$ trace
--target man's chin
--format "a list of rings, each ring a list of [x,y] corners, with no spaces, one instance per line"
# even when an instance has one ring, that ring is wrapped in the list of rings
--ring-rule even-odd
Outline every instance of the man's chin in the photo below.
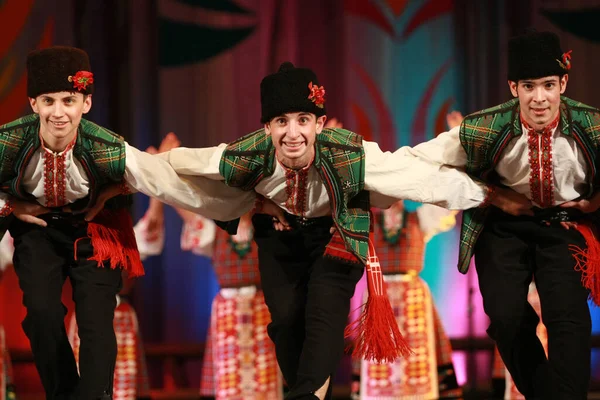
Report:
[[[305,152],[297,151],[298,152],[293,152],[285,151],[284,153],[283,151],[283,156],[291,160],[294,160],[302,158],[305,154]]]
[[[73,131],[65,129],[66,130],[52,130],[49,132],[52,137],[59,140],[64,139],[70,137],[73,133]]]
[[[537,118],[539,119],[534,119],[534,123],[539,126],[545,127],[547,125],[551,122],[548,118]]]

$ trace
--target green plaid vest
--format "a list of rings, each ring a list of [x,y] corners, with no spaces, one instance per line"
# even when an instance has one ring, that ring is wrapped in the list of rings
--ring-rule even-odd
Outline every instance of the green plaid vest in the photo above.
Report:
[[[511,140],[522,134],[522,129],[518,99],[513,99],[498,106],[480,111],[465,117],[460,128],[460,141],[467,154],[466,172],[474,178],[493,184],[498,183],[498,178],[494,171],[503,151]],[[592,194],[598,184],[597,170],[599,166],[598,152],[600,148],[600,110],[561,96],[559,129],[563,135],[572,137],[584,153],[588,166],[590,175],[588,196]],[[467,273],[477,239],[482,230],[489,208],[475,208],[464,211],[460,239],[460,246],[458,264],[459,272]]]
[[[356,255],[366,264],[370,223],[369,210],[369,194],[364,190],[365,162],[361,136],[343,129],[324,129],[316,138],[316,152],[314,165],[326,187],[331,205],[333,219],[346,245],[346,249]],[[273,175],[275,164],[275,150],[270,136],[262,129],[245,136],[229,144],[223,154],[220,164],[220,172],[228,185],[246,190],[253,190],[262,179]]]
[[[83,166],[88,176],[90,187],[89,200],[88,204],[93,204],[100,189],[106,184],[121,182],[125,171],[125,150],[124,139],[120,136],[87,120],[82,119],[80,123],[77,138],[73,150],[74,156]],[[38,114],[32,114],[4,125],[0,126],[0,190],[22,200],[35,200],[31,194],[25,192],[22,183],[25,170],[32,156],[41,145],[39,134],[40,121]],[[9,218],[0,217],[0,238],[7,227]]]

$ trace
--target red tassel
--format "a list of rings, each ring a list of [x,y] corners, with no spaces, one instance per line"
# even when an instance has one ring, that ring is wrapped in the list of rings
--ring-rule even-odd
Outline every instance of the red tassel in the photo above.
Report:
[[[144,269],[140,257],[133,229],[133,222],[129,214],[126,209],[120,209],[116,210],[104,210],[95,217],[93,221],[89,222],[87,232],[91,240],[94,250],[94,255],[88,259],[96,261],[100,268],[105,260],[110,260],[110,267],[113,269],[120,267],[127,271],[130,277],[135,277],[144,275]]]
[[[575,270],[582,272],[582,285],[590,291],[590,297],[595,304],[600,306],[600,243],[595,234],[595,229],[592,224],[585,222],[577,224],[576,228],[583,236],[587,245],[587,250],[574,245],[569,246],[576,261]]]
[[[369,253],[367,265],[367,275],[368,299],[359,318],[345,329],[345,337],[349,338],[354,337],[355,344],[353,356],[382,363],[389,363],[413,353],[400,331],[390,303],[386,293],[380,263],[370,239],[369,244]]]

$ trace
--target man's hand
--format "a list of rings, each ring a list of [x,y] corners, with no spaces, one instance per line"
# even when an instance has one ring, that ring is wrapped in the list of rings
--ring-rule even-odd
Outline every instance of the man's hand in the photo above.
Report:
[[[575,208],[585,213],[592,213],[596,211],[600,208],[600,193],[597,193],[589,199],[584,199],[577,201],[569,201],[562,204],[561,203],[561,207],[566,208]]]
[[[576,228],[577,226],[577,222],[569,221],[565,222],[560,222],[560,225],[567,230],[568,230],[571,228]]]
[[[119,184],[113,184],[108,186],[102,190],[97,198],[95,203],[92,207],[87,210],[85,218],[86,221],[92,221],[99,212],[103,209],[106,202],[107,201],[112,198],[115,197],[121,193],[121,188]]]
[[[592,213],[596,211],[600,208],[600,193],[597,193],[590,198],[591,199],[586,199],[570,201],[564,203],[559,206],[565,208],[573,208],[578,209],[584,213]],[[562,227],[568,230],[571,228],[577,228],[577,222],[570,222],[562,222],[560,223]]]
[[[493,205],[499,208],[506,213],[516,216],[525,215],[533,216],[534,214],[532,209],[533,205],[531,201],[525,196],[510,189],[499,187],[497,187],[491,195],[490,202]]]
[[[458,111],[453,111],[446,115],[446,121],[449,128],[451,129],[457,126],[459,126],[464,118],[462,114]]]
[[[173,149],[181,146],[181,143],[179,139],[173,132],[169,132],[161,142],[158,149],[158,153],[162,153]]]
[[[39,215],[45,214],[49,212],[49,210],[41,205],[37,203],[23,201],[12,198],[10,201],[13,206],[13,213],[15,217],[24,222],[29,223],[35,224],[44,227],[48,226],[47,225],[46,221],[36,217]]]
[[[257,213],[269,215],[273,217],[273,225],[276,230],[281,231],[290,230],[291,228],[285,217],[283,209],[271,200],[264,198],[262,206],[257,212]]]
[[[158,151],[155,146],[150,146],[144,151],[152,155],[154,155],[158,153]]]
[[[327,120],[324,126],[326,128],[337,128],[339,129],[343,128],[343,124],[335,118],[330,118],[332,119]]]

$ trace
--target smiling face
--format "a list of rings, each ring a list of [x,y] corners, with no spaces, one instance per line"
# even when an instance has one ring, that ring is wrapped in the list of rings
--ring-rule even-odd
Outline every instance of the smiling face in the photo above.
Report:
[[[265,130],[267,134],[271,136],[278,160],[286,166],[294,169],[306,167],[314,158],[315,150],[314,146],[317,134],[321,132],[324,126],[326,120],[326,116],[316,117],[315,114],[304,112],[298,112],[294,113],[287,113],[274,118],[265,124]]]
[[[30,104],[34,112],[40,116],[40,133],[47,147],[54,151],[63,151],[71,141],[75,138],[79,124],[83,114],[85,114],[90,110],[92,103],[91,95],[85,96],[81,93],[63,91],[61,92],[41,94],[35,98],[29,98]]]
[[[559,113],[560,97],[566,90],[568,75],[560,76],[552,76],[535,79],[519,80],[519,82],[509,81],[509,86],[513,96],[518,97],[522,117],[534,130],[541,130],[555,119]]]

